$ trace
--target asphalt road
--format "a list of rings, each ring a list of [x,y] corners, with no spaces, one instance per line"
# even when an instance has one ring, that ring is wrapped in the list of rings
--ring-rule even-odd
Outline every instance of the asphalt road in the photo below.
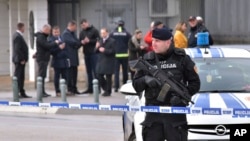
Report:
[[[123,141],[122,117],[113,115],[114,116],[104,115],[68,115],[46,114],[21,113],[20,113],[0,112],[0,140],[3,141],[101,141]]]

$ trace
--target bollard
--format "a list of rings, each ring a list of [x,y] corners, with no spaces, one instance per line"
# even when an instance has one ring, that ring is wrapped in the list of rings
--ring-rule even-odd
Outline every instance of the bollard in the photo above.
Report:
[[[18,85],[17,78],[15,75],[12,79],[12,83],[13,93],[13,101],[15,102],[19,102],[19,90]]]
[[[98,81],[99,80],[95,79],[93,81],[93,88],[94,98],[94,102],[97,104],[99,104],[99,88]]]
[[[37,90],[37,101],[39,102],[43,102],[42,97],[43,97],[43,93],[42,90],[43,92],[42,88],[43,86],[41,85],[43,85],[42,81],[43,81],[42,77],[38,76],[40,77],[37,77],[37,86],[36,84]]]
[[[63,102],[67,102],[66,97],[66,83],[65,79],[60,79],[60,87],[61,97]]]

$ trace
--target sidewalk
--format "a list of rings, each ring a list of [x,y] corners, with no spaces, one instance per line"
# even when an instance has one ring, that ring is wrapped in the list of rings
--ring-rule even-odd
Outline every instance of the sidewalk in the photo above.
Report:
[[[7,76],[0,76],[0,101],[13,101],[12,82],[11,77]],[[125,104],[125,95],[122,94],[118,92],[116,94],[113,90],[113,92],[110,97],[104,97],[100,95],[99,98],[99,102],[100,104],[109,105],[117,105],[115,104],[121,105]],[[88,94],[84,95],[68,96],[67,97],[67,102],[71,104],[93,104],[94,102],[94,95],[92,94]],[[27,95],[32,96],[32,98],[22,98],[18,100],[21,102],[36,102],[36,94],[35,83],[33,82],[26,81],[24,86],[26,91]],[[48,82],[45,84],[46,92],[52,95],[53,96],[49,97],[43,98],[43,102],[46,103],[50,103],[54,102],[58,103],[62,102],[61,97],[56,97],[55,94],[53,82]],[[78,82],[78,88],[80,92],[84,91],[86,86],[84,82]]]

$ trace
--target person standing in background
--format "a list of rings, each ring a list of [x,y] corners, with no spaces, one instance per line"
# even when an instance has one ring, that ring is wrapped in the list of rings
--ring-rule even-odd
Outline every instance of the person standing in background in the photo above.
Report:
[[[153,51],[152,42],[152,31],[154,28],[154,22],[155,21],[151,22],[150,26],[150,30],[148,31],[144,37],[144,42],[148,44],[147,52]]]
[[[100,86],[104,91],[105,92],[101,95],[104,96],[111,96],[112,90],[112,75],[114,74],[115,64],[115,40],[110,37],[109,38],[109,33],[107,29],[106,28],[102,28],[100,32],[101,36],[101,40],[96,44],[96,49],[95,49],[98,55],[98,59],[96,69],[96,71],[98,78]]]
[[[25,26],[23,22],[22,24],[21,22],[17,24],[17,29],[15,33],[13,35],[13,51],[12,62],[14,63],[15,67],[14,76],[18,77],[17,78],[18,85],[18,89],[20,94],[19,97],[22,98],[31,98],[31,96],[28,96],[25,92],[24,88],[25,74],[25,66],[28,60],[28,54],[29,52],[28,47],[23,37],[23,34],[25,30]]]
[[[175,28],[174,41],[175,47],[180,48],[187,48],[188,44],[187,42],[187,38],[185,34],[185,32],[187,28],[187,24],[184,22],[182,21],[178,23],[177,24]]]
[[[142,31],[137,29],[132,37],[129,41],[128,45],[129,49],[129,61],[136,60],[141,56],[142,56],[147,52],[146,48],[147,50],[147,45],[142,43]],[[131,78],[132,79],[135,73],[135,71],[134,70],[130,68]]]
[[[203,23],[197,21],[197,18],[194,16],[190,16],[188,22],[189,20],[190,30],[188,36],[188,47],[192,48],[197,47],[197,33],[202,32],[208,32],[209,34],[209,45],[213,45],[213,39],[210,33],[209,32],[209,31],[205,26]]]
[[[99,33],[97,29],[92,25],[88,24],[90,23],[85,19],[83,19],[80,24],[81,24],[82,31],[80,33],[79,37],[82,42],[83,46],[83,51],[85,63],[87,73],[88,81],[88,85],[87,90],[83,92],[83,94],[92,93],[93,93],[93,86],[92,84],[93,78],[96,78],[96,74],[95,70],[97,61],[97,56],[94,50],[95,50],[95,46],[97,41],[100,37],[99,38]]]
[[[64,31],[62,35],[62,40],[65,44],[67,49],[68,49],[70,62],[70,67],[68,70],[68,82],[67,80],[68,87],[68,91],[67,95],[69,95],[80,94],[80,93],[77,88],[77,81],[78,69],[79,61],[78,54],[78,50],[81,46],[82,45],[80,41],[80,40],[77,39],[75,32],[77,28],[77,26],[76,22],[72,20],[73,21],[69,21],[67,27]]]
[[[58,26],[54,26],[52,29],[52,35],[49,39],[49,41],[53,42],[57,40],[60,42],[58,46],[56,46],[51,49],[51,53],[53,57],[52,62],[51,64],[54,69],[54,83],[56,94],[56,96],[61,96],[61,94],[59,86],[60,77],[63,79],[67,82],[67,71],[69,67],[70,63],[69,60],[68,50],[69,49],[65,48],[65,43],[62,42],[60,34],[60,29]]]
[[[165,27],[165,25],[160,21],[153,21],[152,23],[151,21],[150,29],[146,34],[144,38],[145,43],[149,44],[148,45],[147,52],[153,51],[152,42],[152,33],[153,29],[157,28],[160,29]],[[167,26],[166,28],[168,29]]]
[[[116,91],[117,93],[120,86],[119,80],[120,81],[119,77],[120,73],[120,65],[122,66],[123,82],[124,85],[127,82],[128,78],[128,42],[131,37],[131,34],[126,30],[124,26],[125,24],[123,20],[121,20],[118,22],[118,26],[115,29],[111,34],[110,36],[116,41],[115,43],[116,55],[115,72],[115,93]]]
[[[45,24],[42,28],[43,29],[35,34],[36,38],[37,51],[36,55],[36,59],[38,66],[38,76],[41,76],[42,78],[43,88],[42,86],[43,97],[47,97],[52,95],[46,93],[45,90],[45,79],[47,75],[47,70],[48,64],[50,60],[50,51],[51,49],[59,44],[59,40],[55,40],[54,42],[50,42],[48,39],[49,34],[50,36],[51,31],[51,27],[49,24]]]

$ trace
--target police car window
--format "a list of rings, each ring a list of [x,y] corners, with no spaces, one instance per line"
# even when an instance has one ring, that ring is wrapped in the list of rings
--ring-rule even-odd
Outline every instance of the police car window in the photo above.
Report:
[[[219,91],[217,92],[224,91],[236,91],[243,92],[250,91],[250,70],[249,59],[239,58],[207,58],[203,59],[194,59],[195,62],[198,69],[198,73],[200,77],[201,82],[201,86],[200,91]]]

